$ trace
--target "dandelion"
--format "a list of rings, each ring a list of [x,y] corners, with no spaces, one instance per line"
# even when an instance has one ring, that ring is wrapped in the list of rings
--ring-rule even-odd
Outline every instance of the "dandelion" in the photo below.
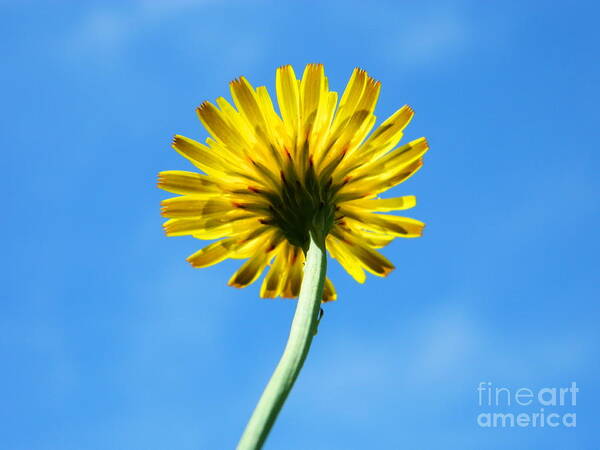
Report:
[[[218,98],[215,105],[206,101],[197,110],[199,118],[211,135],[205,145],[183,136],[175,136],[172,147],[204,173],[166,171],[159,174],[159,188],[182,195],[162,201],[162,215],[170,219],[163,225],[168,236],[191,235],[200,239],[220,239],[187,258],[193,267],[206,267],[230,258],[249,258],[229,280],[229,285],[242,288],[253,283],[272,262],[260,290],[261,297],[298,297],[311,228],[325,237],[327,251],[361,284],[365,281],[365,270],[375,275],[386,276],[395,266],[376,250],[386,245],[396,237],[414,237],[422,235],[423,223],[413,219],[380,213],[409,209],[415,205],[415,196],[380,199],[377,195],[411,177],[422,166],[422,157],[429,147],[422,137],[394,150],[414,112],[408,105],[401,108],[366,138],[375,122],[374,110],[381,84],[359,69],[355,69],[336,109],[338,94],[329,90],[322,65],[312,64],[306,67],[302,80],[297,80],[291,66],[279,67],[276,77],[277,95],[281,116],[276,112],[266,87],[254,89],[244,76],[230,83],[231,92],[236,108],[223,98]],[[333,284],[327,279],[323,300],[333,300],[336,296]]]
[[[414,196],[379,198],[380,194],[406,180],[419,170],[428,145],[424,137],[397,147],[414,113],[410,106],[402,107],[372,132],[376,119],[373,115],[381,85],[360,68],[354,70],[338,104],[338,93],[330,91],[322,64],[308,64],[300,81],[291,66],[279,67],[276,73],[277,112],[265,86],[254,88],[243,76],[229,83],[234,105],[221,97],[215,103],[205,102],[197,110],[200,120],[211,136],[205,144],[177,135],[173,141],[173,148],[192,163],[201,172],[167,171],[159,173],[158,187],[180,196],[162,201],[162,215],[169,219],[164,225],[167,236],[191,235],[199,239],[215,241],[187,258],[193,267],[207,267],[229,258],[246,260],[229,280],[229,285],[240,288],[250,285],[268,268],[260,289],[260,297],[300,297],[285,352],[248,425],[238,448],[257,448],[261,447],[302,366],[315,331],[320,302],[337,299],[333,283],[325,276],[327,251],[359,283],[365,282],[366,272],[385,277],[395,268],[378,250],[397,237],[413,238],[422,235],[424,224],[414,219],[386,213],[412,208],[417,203]]]

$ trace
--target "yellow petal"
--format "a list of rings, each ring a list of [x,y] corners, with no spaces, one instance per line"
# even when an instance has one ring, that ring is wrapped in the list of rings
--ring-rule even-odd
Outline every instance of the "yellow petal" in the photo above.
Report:
[[[376,149],[384,153],[396,145],[400,140],[402,136],[402,132],[410,122],[414,115],[414,110],[408,105],[404,105],[378,127],[365,143],[365,150]]]
[[[298,83],[293,69],[289,64],[278,68],[276,74],[276,90],[278,102],[282,117],[289,136],[295,137],[299,127],[300,103],[298,87]]]
[[[374,123],[375,119],[368,111],[360,110],[353,114],[345,124],[345,126],[340,128],[338,133],[331,134],[327,145],[328,150],[321,155],[321,160],[317,162],[317,166],[321,171],[319,178],[326,181],[329,177],[339,165],[342,159],[356,146],[362,141]]]
[[[386,258],[378,252],[365,245],[351,245],[350,248],[352,252],[361,262],[366,270],[375,275],[385,277],[394,269],[394,265]]]
[[[395,150],[394,150],[377,161],[377,166],[381,167],[385,170],[396,170],[400,167],[405,166],[421,158],[430,149],[427,140],[423,137],[410,142]]]
[[[201,121],[214,138],[219,142],[222,142],[227,148],[232,149],[232,153],[235,153],[235,149],[244,149],[247,147],[247,143],[243,137],[236,128],[232,127],[225,119],[222,112],[220,112],[211,102],[204,102],[196,110]]]
[[[348,250],[360,263],[363,268],[373,274],[379,276],[387,276],[394,268],[393,264],[381,254],[370,247],[367,241],[363,240],[359,234],[348,232],[339,227],[333,227],[332,234],[339,240],[340,244]]]
[[[351,226],[354,224],[349,224],[351,229],[354,234],[360,235],[361,239],[371,247],[374,248],[382,248],[386,246],[393,241],[397,237],[392,235],[365,230],[361,229],[357,226]]]
[[[267,125],[271,142],[274,148],[279,150],[284,144],[286,136],[284,125],[280,117],[275,111],[274,106],[268,91],[265,86],[259,86],[257,90],[258,101]]]
[[[221,262],[229,256],[238,240],[235,238],[228,238],[213,243],[207,246],[188,257],[187,260],[193,267],[198,268],[207,267]]]
[[[233,99],[237,107],[249,123],[254,127],[260,127],[265,128],[265,122],[258,100],[256,93],[254,89],[244,76],[229,83]]]
[[[308,138],[311,131],[318,119],[319,107],[323,106],[326,94],[324,89],[325,83],[323,64],[308,64],[305,69],[301,83],[300,88],[302,111],[303,133],[303,138]]]
[[[360,100],[366,84],[368,76],[364,70],[357,68],[355,68],[348,82],[340,101],[340,104],[332,125],[332,129],[335,130],[343,124],[354,112]]]
[[[426,138],[419,138],[407,144],[392,151],[381,158],[369,164],[360,165],[349,176],[355,180],[378,178],[382,179],[392,178],[416,161],[420,160],[429,148]]]
[[[172,146],[176,151],[189,160],[197,167],[210,175],[214,174],[218,175],[227,172],[223,164],[223,160],[208,147],[184,136],[176,135],[173,141]]]
[[[277,240],[271,241],[271,245],[262,249],[249,259],[233,274],[228,283],[231,286],[240,288],[245,287],[253,283],[260,275],[272,257],[281,240],[280,236]]]
[[[158,176],[158,187],[169,192],[179,194],[190,194],[211,196],[220,191],[217,184],[208,176],[186,171],[161,171]]]
[[[236,129],[246,143],[252,143],[255,139],[255,132],[250,122],[239,112],[223,97],[220,97],[215,100],[220,109],[219,116],[232,128]],[[227,147],[227,152],[231,152],[241,159],[244,159],[246,154],[244,150],[246,150],[246,146],[237,146],[233,147]],[[222,141],[220,145],[224,145]]]
[[[282,247],[277,254],[274,261],[261,286],[260,297],[265,298],[274,298],[278,296],[285,281],[284,275],[287,262],[288,262],[288,245],[283,243]]]
[[[323,302],[327,302],[336,300],[337,298],[337,294],[335,288],[333,284],[329,278],[326,278],[324,286],[323,297]]]
[[[369,77],[367,80],[364,90],[359,103],[356,108],[356,111],[360,111],[362,110],[371,113],[374,111],[380,93],[381,87],[381,83],[373,78]]]
[[[287,264],[288,268],[285,281],[280,296],[287,298],[296,298],[299,294],[303,276],[304,255],[301,249],[290,245],[291,249],[288,254],[288,262]]]
[[[349,251],[344,243],[331,235],[329,235],[326,241],[327,249],[333,258],[337,260],[348,273],[359,283],[364,283],[366,279],[366,275],[362,269],[361,265],[355,256]]]
[[[399,168],[397,171],[391,171],[385,174],[378,176],[374,176],[362,178],[350,178],[343,181],[343,185],[339,189],[335,197],[337,202],[348,201],[358,199],[371,197],[403,182],[411,177],[421,168],[423,164],[422,160],[418,160],[407,166]]]
[[[376,194],[402,183],[411,177],[417,172],[418,172],[423,165],[423,161],[420,159],[409,165],[396,171],[391,172],[381,179],[374,182],[372,191]]]
[[[258,251],[260,251],[261,246],[269,246],[268,241],[272,240],[275,234],[279,234],[279,231],[269,226],[261,226],[251,231],[243,234],[237,237],[238,241],[236,247],[230,256],[231,258],[238,259],[245,259],[250,257]]]
[[[229,280],[228,285],[239,288],[245,287],[253,283],[260,275],[268,263],[269,254],[265,252],[259,252],[259,253],[247,260],[234,274]]]
[[[398,144],[403,135],[403,130],[410,122],[415,113],[410,106],[405,105],[380,125],[358,150],[351,155],[345,162],[344,166],[339,169],[344,172],[340,176],[344,176],[353,168],[360,167],[373,160],[377,159]]]
[[[254,164],[259,163],[264,167],[268,168],[269,172],[273,171],[278,174],[280,169],[280,158],[277,151],[272,147],[271,133],[261,107],[259,98],[256,92],[249,82],[243,77],[231,82],[230,85],[232,96],[236,105],[241,112],[246,122],[250,124],[250,128],[245,134],[246,138],[254,136],[253,140],[249,140],[251,152],[249,156]]]
[[[336,92],[326,92],[326,98],[323,105],[320,106],[319,115],[314,127],[313,133],[310,138],[311,151],[313,156],[313,161],[321,161],[323,158],[323,152],[326,150],[325,145],[329,136],[331,123],[334,115],[338,97]]]
[[[375,123],[375,118],[372,114],[380,91],[380,83],[370,77],[366,77],[366,73],[354,72],[357,74],[354,78],[356,83],[360,83],[358,80],[365,77],[362,92],[360,98],[357,102],[348,100],[343,108],[341,104],[332,127],[333,131],[330,135],[327,147],[330,149],[322,159],[317,161],[317,167],[323,167],[333,161],[337,160],[340,154],[352,153],[355,149],[365,138]],[[353,79],[351,79],[352,87],[349,85],[346,89],[356,89]],[[322,175],[322,179],[327,179],[328,175]]]
[[[340,213],[345,216],[347,220],[358,222],[361,228],[390,234],[401,237],[417,237],[421,236],[425,225],[424,223],[414,219],[392,215],[388,215],[364,212],[360,210],[345,206],[340,209]]]
[[[372,211],[386,212],[398,210],[404,210],[412,208],[416,205],[416,196],[404,196],[400,197],[383,199],[378,198],[374,199],[361,199],[348,202],[347,205],[356,208],[364,209]]]
[[[216,239],[224,236],[238,234],[243,231],[247,231],[249,228],[239,230],[245,226],[260,226],[259,219],[254,215],[238,210],[234,210],[225,214],[218,214],[197,218],[183,218],[171,219],[163,224],[167,236],[177,236],[192,235],[202,239]]]
[[[232,202],[222,198],[212,198],[208,199],[202,196],[187,195],[163,200],[161,203],[161,212],[163,217],[172,218],[180,218],[205,217],[216,214],[223,214],[235,209],[235,207]]]

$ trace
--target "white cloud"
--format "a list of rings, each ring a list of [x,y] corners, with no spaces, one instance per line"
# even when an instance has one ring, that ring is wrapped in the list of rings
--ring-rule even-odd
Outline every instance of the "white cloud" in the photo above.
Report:
[[[150,17],[157,14],[160,15],[160,14],[177,12],[204,5],[216,3],[220,0],[139,0],[135,3],[138,5],[140,13]]]
[[[173,1],[159,0],[141,0],[131,3],[98,6],[88,10],[79,21],[62,39],[60,44],[61,56],[78,64],[82,61],[108,67],[121,63],[134,47],[144,43],[148,37],[153,38],[159,33],[163,33],[176,23],[181,22],[181,26],[176,27],[178,39],[169,41],[169,45],[176,46],[171,53],[183,56],[186,64],[197,59],[198,55],[202,53],[204,65],[212,58],[218,58],[219,69],[227,73],[229,61],[235,61],[236,72],[241,67],[247,69],[263,57],[263,46],[262,31],[249,26],[238,30],[235,34],[223,33],[223,24],[218,21],[202,22],[202,33],[198,33],[198,28],[187,19],[193,15],[199,18],[205,17],[205,9],[217,4],[216,0],[177,0]],[[220,48],[216,49],[214,41],[205,37],[219,35]],[[245,38],[239,39],[240,33]],[[193,58],[185,58],[189,54]],[[222,12],[222,8],[217,9]]]
[[[468,44],[469,29],[466,20],[455,12],[440,11],[433,13],[426,13],[421,16],[413,17],[395,31],[391,33],[387,39],[389,46],[385,48],[386,54],[396,62],[410,66],[426,65],[446,60],[461,52]]]
[[[309,369],[304,371],[297,399],[311,409],[318,408],[325,415],[335,414],[338,419],[349,423],[367,419],[376,410],[385,409],[384,403],[396,404],[400,399],[415,398],[420,395],[426,395],[432,388],[444,396],[456,396],[457,386],[443,390],[448,381],[463,378],[463,370],[475,360],[483,332],[478,325],[476,316],[466,308],[459,307],[452,301],[401,322],[401,328],[368,337],[344,335],[331,342],[316,340],[315,344],[328,346],[313,352]]]
[[[105,5],[91,9],[82,17],[80,22],[67,38],[67,48],[78,53],[90,53],[105,57],[114,57],[128,45],[130,41],[157,24],[161,23],[175,15],[179,15],[191,9],[209,4],[212,0],[141,0],[131,3],[117,4],[109,7]]]
[[[116,50],[126,41],[130,34],[136,27],[132,18],[113,10],[93,10],[83,19],[79,27],[75,31],[70,40],[73,45],[81,49],[90,47],[101,52],[112,52]]]
[[[474,308],[477,302],[468,300],[465,296],[454,296],[423,311],[418,316],[405,318],[398,329],[370,336],[340,336],[334,341],[315,341],[314,346],[326,346],[312,352],[310,361],[303,373],[295,401],[302,404],[295,410],[316,409],[323,415],[334,415],[342,422],[352,423],[368,418],[375,411],[386,409],[402,402],[404,408],[397,414],[410,414],[413,409],[420,414],[426,414],[422,404],[435,397],[437,411],[446,407],[451,409],[474,405],[473,389],[478,381],[491,379],[497,385],[518,386],[539,383],[551,385],[556,378],[576,376],[594,356],[598,352],[587,342],[596,342],[598,334],[583,328],[577,336],[557,334],[553,339],[538,340],[537,332],[526,329],[515,330],[512,336],[506,336],[507,327],[489,327],[489,319]],[[536,345],[523,346],[524,342]]]
[[[479,329],[478,322],[474,315],[459,306],[461,302],[451,303],[436,308],[435,313],[426,316],[413,323],[412,330],[415,351],[409,354],[409,359],[406,364],[406,369],[398,375],[406,378],[405,384],[418,385],[424,385],[449,378],[460,371],[473,357],[481,340],[482,330]]]

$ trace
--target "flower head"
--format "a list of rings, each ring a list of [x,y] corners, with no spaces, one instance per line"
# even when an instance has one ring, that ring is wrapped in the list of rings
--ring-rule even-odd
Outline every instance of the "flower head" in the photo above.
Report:
[[[302,279],[304,255],[310,233],[318,234],[331,254],[357,282],[365,282],[365,271],[384,277],[395,268],[392,263],[375,249],[383,247],[397,237],[416,237],[421,235],[424,224],[417,220],[383,213],[411,208],[415,205],[415,196],[379,199],[379,194],[411,177],[422,165],[422,158],[429,147],[424,137],[396,148],[414,112],[409,106],[402,107],[369,135],[375,123],[374,111],[381,85],[361,69],[355,69],[338,103],[338,93],[329,90],[322,64],[309,64],[299,81],[291,66],[279,67],[276,74],[276,91],[280,114],[275,111],[271,97],[264,86],[254,89],[243,76],[229,83],[235,107],[222,97],[215,104],[206,101],[197,110],[200,120],[211,135],[205,145],[183,136],[175,136],[172,147],[202,172],[168,171],[159,173],[158,187],[181,196],[162,201],[162,215],[170,219],[163,225],[168,236],[192,235],[198,239],[217,240],[187,258],[193,267],[207,267],[228,258],[248,259],[229,280],[231,286],[244,287],[254,282],[270,264],[259,294],[263,297],[297,297]],[[323,301],[336,299],[336,294],[329,278],[325,285]]]

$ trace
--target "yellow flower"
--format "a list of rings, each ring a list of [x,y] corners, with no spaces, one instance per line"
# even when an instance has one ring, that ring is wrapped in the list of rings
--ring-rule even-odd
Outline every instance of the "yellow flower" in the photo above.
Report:
[[[388,245],[395,237],[416,237],[421,235],[425,224],[414,219],[381,213],[412,208],[415,204],[415,196],[379,199],[379,194],[411,177],[422,165],[422,158],[429,147],[424,137],[395,148],[414,113],[409,106],[402,107],[368,136],[375,122],[374,110],[380,91],[380,84],[361,69],[355,69],[338,104],[338,93],[329,90],[322,64],[309,64],[299,81],[291,66],[279,67],[276,73],[276,91],[280,114],[275,111],[270,95],[264,86],[254,89],[243,76],[230,83],[234,106],[220,96],[214,104],[205,101],[197,110],[200,120],[211,135],[205,145],[183,136],[175,136],[172,147],[202,172],[166,171],[159,174],[158,187],[181,196],[162,201],[162,215],[170,219],[163,225],[168,236],[192,235],[197,238],[216,241],[187,258],[193,267],[206,267],[230,258],[248,259],[228,281],[231,286],[244,287],[254,282],[266,267],[271,265],[260,290],[261,297],[298,297],[302,278],[305,249],[310,231],[322,233],[328,251],[357,282],[364,283],[365,271],[385,277],[395,266],[375,249]],[[336,299],[333,283],[327,279],[323,296],[324,301]]]

